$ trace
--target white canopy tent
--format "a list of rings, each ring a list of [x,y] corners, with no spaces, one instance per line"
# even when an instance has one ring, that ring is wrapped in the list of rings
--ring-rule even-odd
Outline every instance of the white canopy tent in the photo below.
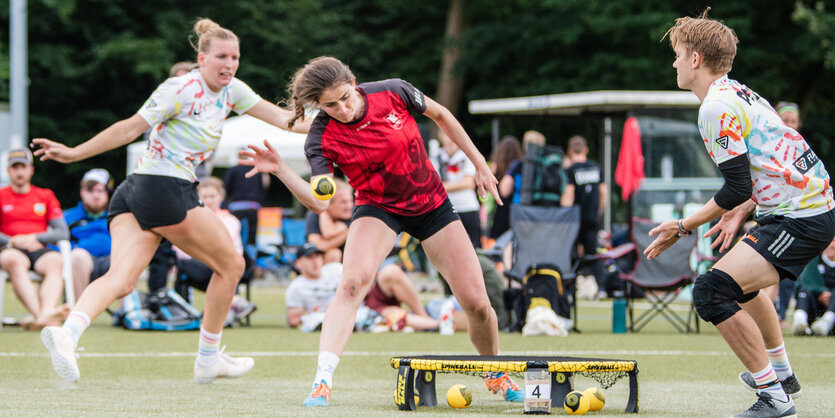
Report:
[[[230,118],[224,123],[221,139],[210,161],[211,167],[229,167],[237,165],[237,154],[240,149],[252,144],[263,146],[263,140],[266,139],[276,149],[283,160],[300,176],[310,175],[310,168],[305,156],[304,147],[306,135],[286,131],[247,115],[243,115]],[[132,173],[136,168],[140,158],[147,146],[147,141],[142,140],[128,146],[127,174]]]
[[[604,181],[611,186],[613,169],[612,158],[612,117],[625,116],[630,112],[645,110],[695,109],[701,105],[698,97],[690,91],[660,91],[605,90],[597,91],[544,95],[523,97],[477,100],[470,101],[468,107],[470,113],[476,115],[495,115],[493,122],[493,146],[498,145],[499,133],[499,116],[513,116],[598,117],[603,121]],[[611,201],[608,201],[604,216],[604,228],[611,231]]]

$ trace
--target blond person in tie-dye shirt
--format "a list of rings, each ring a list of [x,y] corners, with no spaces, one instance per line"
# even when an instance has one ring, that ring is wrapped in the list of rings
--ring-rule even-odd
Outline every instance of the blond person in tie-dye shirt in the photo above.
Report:
[[[250,358],[230,358],[219,351],[222,328],[239,279],[244,269],[244,259],[235,249],[227,230],[215,214],[198,201],[194,168],[213,152],[221,136],[223,122],[231,111],[248,114],[286,130],[292,113],[263,100],[235,76],[239,63],[239,44],[237,35],[208,19],[200,19],[193,25],[198,38],[195,46],[199,69],[167,80],[158,88],[135,115],[114,124],[86,142],[71,148],[59,143],[40,138],[32,140],[40,148],[34,153],[43,160],[54,160],[64,163],[79,161],[129,143],[148,129],[152,128],[147,149],[137,170],[120,185],[111,200],[108,221],[112,237],[111,268],[105,275],[86,288],[63,327],[47,327],[41,336],[51,355],[55,371],[66,380],[75,381],[81,378],[74,353],[79,337],[86,327],[114,301],[132,291],[142,270],[146,267],[162,238],[166,238],[183,251],[210,267],[214,272],[206,293],[206,301],[194,370],[195,379],[201,383],[208,383],[219,377],[239,377],[248,372],[255,362]],[[294,130],[305,133],[307,126],[296,124]]]
[[[740,381],[749,388],[758,391],[758,400],[752,407],[736,416],[755,417],[789,417],[797,414],[792,398],[801,396],[800,384],[789,363],[775,310],[767,296],[758,290],[777,283],[782,276],[795,280],[808,262],[824,250],[835,235],[835,217],[829,176],[824,166],[803,138],[794,130],[786,126],[768,102],[746,87],[728,77],[736,52],[737,37],[733,30],[718,21],[706,18],[707,11],[700,18],[680,17],[668,32],[676,57],[673,67],[677,70],[677,82],[680,88],[693,91],[702,103],[699,112],[699,128],[707,151],[722,173],[724,185],[703,207],[686,218],[666,221],[649,233],[659,237],[644,251],[649,259],[655,258],[684,235],[688,235],[699,226],[721,217],[717,225],[708,231],[707,236],[720,232],[713,247],[731,248],[710,270],[698,277],[693,288],[693,301],[700,318],[713,323],[748,371],[740,373]],[[758,222],[737,245],[730,246],[742,223],[755,208]]]

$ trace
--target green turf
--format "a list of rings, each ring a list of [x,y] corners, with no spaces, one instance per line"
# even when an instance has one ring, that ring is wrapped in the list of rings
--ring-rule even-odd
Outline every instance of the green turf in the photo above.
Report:
[[[254,300],[260,307],[252,319],[253,327],[225,330],[223,340],[229,354],[249,353],[257,360],[252,373],[241,379],[216,382],[210,385],[196,385],[190,375],[197,339],[197,332],[140,332],[111,327],[107,313],[98,318],[81,340],[81,382],[69,385],[55,375],[37,333],[6,327],[0,334],[0,415],[19,416],[195,416],[281,416],[306,415],[359,416],[433,416],[522,415],[522,405],[506,403],[487,391],[478,377],[443,373],[438,378],[438,395],[442,404],[436,408],[423,408],[414,413],[396,411],[393,400],[396,372],[389,365],[389,358],[396,355],[475,354],[465,333],[445,337],[434,333],[394,334],[357,334],[352,337],[335,376],[335,386],[329,410],[301,408],[301,401],[308,393],[315,369],[319,333],[307,334],[284,327],[283,288],[255,288]],[[738,383],[736,376],[742,367],[712,326],[703,323],[701,335],[679,335],[664,320],[657,320],[639,334],[611,335],[611,302],[585,302],[580,304],[580,333],[566,337],[523,337],[519,334],[500,334],[502,354],[595,357],[638,360],[641,416],[676,416],[703,417],[728,416],[749,407],[756,398]],[[795,403],[801,416],[832,416],[835,409],[835,338],[785,337],[793,366],[803,384],[803,397]],[[591,414],[600,417],[624,414],[627,384],[625,378],[605,392],[608,401],[603,411]],[[467,410],[453,410],[444,402],[446,389],[456,383],[467,384],[473,391],[473,405]],[[6,292],[6,315],[21,316],[24,311],[8,286]],[[579,390],[596,384],[582,376],[574,382]],[[566,414],[559,408],[554,414]]]

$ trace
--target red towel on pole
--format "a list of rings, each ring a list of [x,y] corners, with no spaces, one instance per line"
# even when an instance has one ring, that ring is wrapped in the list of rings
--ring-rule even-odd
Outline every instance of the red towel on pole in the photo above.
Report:
[[[624,127],[623,134],[615,175],[615,180],[622,190],[622,197],[625,202],[628,199],[632,192],[640,189],[641,181],[645,177],[644,168],[644,159],[642,153],[640,128],[636,117],[631,117],[626,120]]]

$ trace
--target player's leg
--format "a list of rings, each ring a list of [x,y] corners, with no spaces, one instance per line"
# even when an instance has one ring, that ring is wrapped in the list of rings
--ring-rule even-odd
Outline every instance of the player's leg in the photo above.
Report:
[[[498,341],[498,331],[496,315],[488,299],[480,266],[476,254],[460,221],[453,221],[428,238],[421,242],[428,258],[438,270],[447,280],[454,295],[463,309],[467,313],[470,338],[477,351],[482,355],[495,355],[499,352]]]
[[[209,208],[197,206],[188,210],[185,220],[177,224],[153,228],[155,232],[161,235],[195,259],[205,264],[214,272],[207,288],[205,306],[201,327],[198,352],[194,368],[195,379],[200,383],[209,383],[219,377],[240,377],[249,371],[254,365],[254,360],[248,357],[232,358],[224,355],[219,351],[222,331],[236,289],[245,267],[244,259],[235,249],[231,237],[219,218]]]
[[[802,393],[800,385],[790,365],[783,339],[778,317],[774,305],[765,292],[760,291],[746,294],[740,302],[740,307],[752,317],[762,335],[766,353],[775,372],[786,394],[794,398],[799,398]],[[756,390],[757,386],[750,372],[742,372],[739,379],[750,388]]]
[[[116,300],[129,294],[135,287],[139,276],[150,260],[160,241],[159,235],[149,231],[142,230],[132,213],[123,213],[118,215],[111,221],[109,226],[112,238],[111,251],[111,263],[109,271],[85,288],[81,296],[62,327],[45,327],[41,333],[42,341],[50,352],[55,370],[64,380],[75,381],[80,377],[75,355],[75,349],[82,334],[92,321]]]
[[[448,224],[421,242],[428,258],[448,282],[453,294],[467,315],[467,329],[471,341],[480,355],[499,355],[497,318],[487,295],[482,270],[474,249],[461,222],[456,220]],[[525,395],[511,378],[503,373],[486,373],[485,378],[486,387],[495,393],[502,393],[506,401],[523,402]]]
[[[92,278],[91,276],[94,266],[94,261],[90,253],[86,250],[80,247],[72,250],[71,256],[74,293],[76,300],[80,297],[83,291],[89,284]]]
[[[753,318],[745,311],[740,308],[737,302],[746,294],[777,283],[779,276],[774,266],[748,244],[744,242],[735,246],[707,272],[701,275],[697,280],[693,290],[694,303],[699,314],[703,319],[714,324],[729,346],[752,375],[758,387],[761,399],[767,398],[771,404],[777,404],[776,409],[789,411],[794,409],[793,403],[783,390],[766,353],[762,334]],[[776,316],[776,312],[772,309],[768,314]]]
[[[323,323],[319,346],[319,356],[313,390],[304,401],[303,406],[327,406],[329,402],[330,390],[335,369],[354,328],[356,313],[368,291],[379,266],[394,245],[396,234],[394,230],[382,220],[372,216],[364,216],[354,219],[351,223],[346,240],[342,278],[333,299],[328,306]]]
[[[41,313],[40,299],[36,288],[33,282],[28,276],[28,271],[31,265],[27,256],[19,250],[14,248],[8,248],[0,251],[0,267],[7,272],[14,291],[17,297],[32,316],[32,318],[38,318]]]

